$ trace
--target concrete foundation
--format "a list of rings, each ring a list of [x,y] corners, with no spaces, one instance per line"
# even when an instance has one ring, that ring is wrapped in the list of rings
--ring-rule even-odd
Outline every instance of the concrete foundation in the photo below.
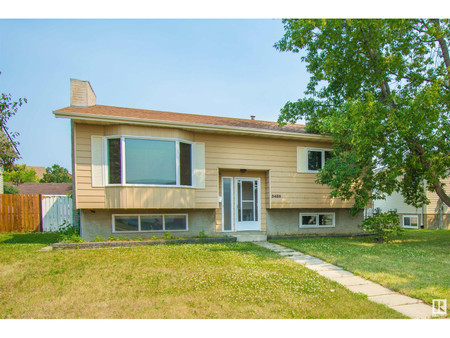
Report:
[[[198,236],[201,231],[204,231],[205,235],[210,236],[223,236],[223,234],[219,234],[215,232],[215,209],[179,210],[153,210],[137,209],[129,210],[109,209],[107,210],[97,209],[95,210],[81,210],[81,235],[83,239],[88,241],[92,240],[97,236],[107,238],[111,236],[119,238],[151,238],[155,236],[159,238],[163,237],[166,231],[144,232],[127,232],[113,233],[112,228],[112,214],[159,214],[188,214],[188,231],[167,231],[175,237],[185,238]]]
[[[107,238],[111,236],[118,238],[151,238],[155,236],[159,238],[164,236],[166,231],[142,232],[127,232],[113,233],[112,224],[112,214],[119,214],[143,215],[148,214],[188,214],[188,231],[167,231],[175,237],[180,238],[194,237],[199,235],[202,230],[208,237],[219,237],[232,234],[216,231],[216,209],[195,209],[159,210],[137,209],[130,210],[116,209],[101,209],[89,210],[83,209],[80,213],[81,235],[84,240],[90,241],[97,237]],[[267,230],[263,235],[275,236],[302,235],[349,235],[362,233],[362,230],[357,226],[363,222],[363,212],[359,213],[356,217],[352,217],[349,212],[349,209],[266,209],[267,223]],[[335,212],[335,227],[311,228],[306,229],[299,227],[299,212]]]
[[[310,235],[326,235],[333,234],[346,235],[364,233],[358,226],[363,222],[363,212],[358,213],[355,217],[351,216],[349,212],[350,209],[267,209],[267,235],[272,236],[295,235],[307,234]],[[335,227],[311,228],[299,228],[299,216],[300,212],[306,213],[325,212],[335,212]]]

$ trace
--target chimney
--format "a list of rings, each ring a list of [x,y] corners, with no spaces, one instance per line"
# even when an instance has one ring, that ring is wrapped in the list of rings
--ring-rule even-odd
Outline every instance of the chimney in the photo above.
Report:
[[[255,115],[252,115],[250,116],[251,120],[255,120],[256,115],[255,117]]]
[[[88,107],[96,105],[96,96],[89,82],[90,81],[85,81],[74,79],[70,79],[71,86],[70,99],[70,105],[80,107]]]

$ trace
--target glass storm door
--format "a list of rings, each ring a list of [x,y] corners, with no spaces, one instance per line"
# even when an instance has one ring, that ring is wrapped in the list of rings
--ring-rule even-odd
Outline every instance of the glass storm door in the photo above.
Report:
[[[261,230],[260,213],[260,190],[259,185],[260,182],[258,178],[235,178],[235,197],[236,209],[235,216],[235,231],[257,230]]]

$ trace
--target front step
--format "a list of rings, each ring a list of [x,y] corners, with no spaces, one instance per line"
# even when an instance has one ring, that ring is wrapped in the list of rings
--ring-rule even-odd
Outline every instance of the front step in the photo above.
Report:
[[[241,232],[236,232],[231,235],[236,238],[238,243],[239,242],[262,242],[267,241],[267,237],[266,233],[262,232],[256,231],[254,232],[245,232],[239,233]]]

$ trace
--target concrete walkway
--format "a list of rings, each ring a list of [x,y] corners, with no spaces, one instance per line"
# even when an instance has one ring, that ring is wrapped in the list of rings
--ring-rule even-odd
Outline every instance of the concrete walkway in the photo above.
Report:
[[[312,256],[293,250],[277,244],[266,242],[252,242],[255,244],[276,252],[285,257],[305,266],[307,268],[315,271],[319,274],[329,279],[337,282],[350,290],[350,291],[367,295],[369,300],[385,305],[411,318],[418,319],[422,319],[431,318],[432,314],[432,307],[426,304],[421,300],[406,296],[360,277],[339,267]]]

